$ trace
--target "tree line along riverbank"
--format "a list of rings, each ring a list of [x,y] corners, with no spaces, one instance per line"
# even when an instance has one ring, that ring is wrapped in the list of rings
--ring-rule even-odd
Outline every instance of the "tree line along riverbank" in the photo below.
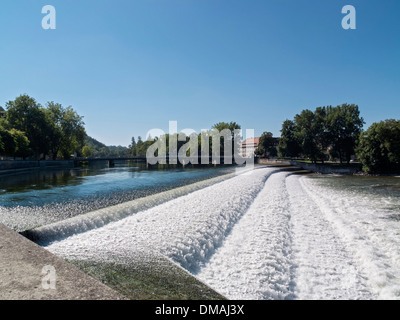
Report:
[[[362,129],[365,123],[356,104],[343,104],[335,107],[331,106],[318,107],[313,111],[304,109],[291,120],[287,119],[283,122],[280,138],[274,138],[271,132],[265,131],[259,139],[259,144],[255,152],[256,156],[279,157],[287,159],[305,158],[314,163],[328,161],[335,161],[349,164],[351,160],[357,159],[365,173],[400,173],[400,120],[390,119],[374,123],[366,130]],[[83,118],[71,106],[65,107],[53,101],[48,102],[44,108],[33,98],[27,95],[22,95],[6,103],[6,109],[0,108],[0,157],[10,159],[37,160],[70,160],[73,156],[82,157],[125,157],[146,156],[146,151],[158,139],[171,139],[168,134],[143,141],[141,137],[132,137],[131,143],[128,147],[118,146],[107,146],[87,135]],[[221,131],[227,129],[233,131],[242,127],[236,122],[218,122],[211,128]],[[225,138],[221,137],[218,146],[220,154],[224,153]],[[189,141],[189,136],[184,141],[178,141],[178,148]],[[213,140],[208,145],[212,153]],[[198,147],[201,152],[200,135]],[[237,138],[233,132],[232,139]]]
[[[349,164],[352,160],[357,159],[365,173],[391,173],[400,172],[400,120],[389,119],[373,123],[366,131],[362,130],[365,122],[357,105],[344,104],[336,107],[329,106],[317,108],[313,111],[305,109],[291,120],[285,120],[282,126],[278,147],[278,153],[281,157],[288,158],[304,157],[314,163],[328,161],[336,161]]]

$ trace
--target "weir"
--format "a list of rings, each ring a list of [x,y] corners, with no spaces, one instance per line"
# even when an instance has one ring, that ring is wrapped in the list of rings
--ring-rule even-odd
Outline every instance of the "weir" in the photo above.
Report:
[[[122,269],[158,257],[166,258],[172,265],[182,267],[198,280],[230,299],[372,299],[380,297],[398,298],[400,273],[399,256],[398,220],[391,218],[400,206],[397,178],[382,177],[382,184],[376,184],[373,177],[330,176],[318,175],[305,178],[303,170],[285,165],[258,167],[254,170],[220,177],[208,184],[206,179],[202,187],[197,183],[162,194],[160,199],[145,197],[142,205],[135,201],[100,210],[52,225],[29,231],[47,249],[58,256],[88,268],[115,265]],[[143,265],[143,271],[152,266],[150,262]],[[365,186],[369,178],[372,184],[370,188]]]
[[[251,204],[254,198],[262,188],[265,181],[275,169],[261,169],[244,173],[187,194],[142,211],[103,227],[69,237],[62,241],[53,242],[46,246],[48,250],[66,258],[70,257],[79,258],[89,257],[94,260],[98,254],[100,260],[110,255],[128,257],[136,256],[140,252],[158,252],[174,261],[195,275],[203,264],[207,262],[217,248],[221,246],[225,238],[231,229],[246,211]],[[215,199],[219,199],[219,203],[215,203]]]
[[[94,229],[102,227],[111,222],[120,220],[128,216],[150,208],[163,203],[167,202],[176,198],[229,179],[237,175],[237,173],[231,173],[180,187],[167,191],[148,196],[101,209],[77,216],[54,223],[21,232],[22,235],[35,242],[41,245],[45,245],[57,240],[63,239],[67,237]],[[245,168],[238,170],[245,172]]]

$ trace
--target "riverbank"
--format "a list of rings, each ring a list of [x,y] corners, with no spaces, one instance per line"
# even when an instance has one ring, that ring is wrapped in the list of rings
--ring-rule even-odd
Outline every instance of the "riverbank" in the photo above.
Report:
[[[12,230],[0,224],[0,300],[125,300],[125,296],[110,288],[81,271],[77,268],[61,259]],[[45,278],[48,274],[46,272],[42,273],[44,266],[55,271],[55,288],[50,286],[50,281]],[[46,285],[51,288],[46,289]]]
[[[225,298],[172,262],[161,256],[151,256],[137,258],[129,264],[107,263],[100,264],[92,261],[74,260],[67,261],[60,258],[14,231],[0,223],[0,300],[139,300],[187,300],[221,300]],[[50,274],[42,271],[46,267],[55,271],[55,286],[48,288],[51,283]]]
[[[362,168],[361,164],[339,165],[335,164],[325,164],[327,163],[321,164],[308,163],[297,161],[290,161],[291,165],[300,167],[306,170],[308,170],[312,171],[316,173],[325,174],[343,174],[348,175],[357,174],[361,172]]]
[[[360,174],[362,173],[362,164],[328,164],[330,163],[318,164],[305,162],[292,160],[284,161],[286,160],[279,160],[259,159],[258,164],[273,166],[288,166],[297,167],[297,168],[315,173],[324,174],[343,174],[347,175]]]
[[[296,166],[305,170],[309,170],[315,173],[324,174],[329,174],[352,175],[362,176],[381,177],[400,177],[398,173],[392,172],[394,173],[367,173],[362,170],[362,164],[358,163],[345,164],[333,163],[335,164],[329,163],[317,163],[317,164],[298,161],[289,161],[288,163],[292,165],[292,166]]]

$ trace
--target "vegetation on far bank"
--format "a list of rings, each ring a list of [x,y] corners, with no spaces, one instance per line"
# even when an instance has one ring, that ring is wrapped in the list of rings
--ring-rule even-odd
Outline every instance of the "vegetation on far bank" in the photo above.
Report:
[[[108,146],[87,135],[84,125],[83,118],[71,106],[65,107],[58,103],[53,102],[49,102],[44,106],[40,105],[35,99],[27,95],[21,95],[14,100],[7,102],[5,106],[6,110],[0,108],[0,155],[9,158],[33,159],[37,160],[48,159],[69,159],[73,156],[82,157],[126,157],[134,155],[140,156],[144,156],[148,147],[152,142],[143,142],[140,136],[136,144],[130,147],[116,146]]]
[[[359,135],[361,134],[364,121],[359,112],[358,106],[345,104],[337,107],[330,106],[317,108],[314,112],[307,109],[296,115],[293,120],[286,120],[283,124],[281,132],[282,133],[278,148],[278,152],[285,157],[296,157],[302,155],[314,162],[318,160],[323,162],[329,160],[337,160],[341,163],[345,162],[349,164],[354,154],[358,143]]]
[[[363,131],[364,120],[360,115],[359,106],[352,104],[345,104],[335,107],[330,106],[317,108],[314,112],[307,109],[296,115],[293,120],[287,120],[283,123],[277,151],[281,157],[289,158],[304,157],[315,163],[329,161],[336,161],[349,164],[354,158],[361,164],[364,172],[369,173],[379,173],[400,172],[400,122],[392,119],[374,123],[365,131]]]
[[[312,111],[307,108],[290,120],[283,121],[280,138],[273,137],[271,132],[264,132],[259,139],[259,147],[254,151],[256,155],[263,157],[303,158],[314,163],[330,161],[349,164],[354,159],[360,162],[365,173],[381,173],[400,172],[400,120],[390,119],[372,124],[367,130],[363,131],[364,120],[360,115],[359,106],[352,104],[345,104],[335,107],[329,106],[319,107]],[[168,153],[170,135],[166,134],[162,136],[144,140],[140,137],[132,137],[130,146],[107,146],[86,134],[83,119],[71,106],[65,107],[58,103],[48,102],[44,108],[35,99],[27,95],[22,95],[6,103],[6,110],[0,108],[0,156],[27,159],[69,159],[73,156],[82,157],[145,157],[149,147],[157,140],[165,142]],[[209,154],[217,150],[224,154],[224,138],[220,136],[220,141],[214,141],[211,137],[212,130],[221,131],[228,128],[232,133],[231,137],[234,141],[234,130],[242,128],[235,122],[218,122],[208,131],[202,133],[195,142],[188,137],[174,137],[177,141],[177,149],[186,144],[186,154],[194,147],[199,155],[203,150],[202,139],[208,139]],[[232,148],[236,147],[232,142]]]
[[[86,136],[83,119],[82,117],[78,115],[72,107],[64,107],[60,104],[53,102],[48,102],[45,108],[35,101],[36,100],[26,95],[21,95],[14,100],[6,103],[6,111],[2,113],[0,121],[0,154],[4,156],[15,157],[40,159],[47,156],[53,160],[59,157],[68,158],[73,154],[81,150]]]

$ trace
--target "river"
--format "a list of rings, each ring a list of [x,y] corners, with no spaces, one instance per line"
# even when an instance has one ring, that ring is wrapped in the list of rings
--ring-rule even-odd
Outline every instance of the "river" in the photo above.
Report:
[[[147,169],[144,163],[138,162],[116,162],[115,167],[109,168],[103,164],[80,168],[35,170],[28,172],[11,175],[0,175],[0,222],[19,232],[51,223],[64,220],[82,214],[158,193],[207,179],[234,172],[234,167],[221,167],[202,169],[188,167],[184,168],[174,168],[166,170]]]
[[[199,279],[230,299],[259,299],[263,300],[310,299],[400,299],[400,178],[322,175],[299,175],[276,168],[258,167],[254,170],[232,175],[232,168],[227,171],[198,170],[163,173],[178,178],[187,175],[176,188],[160,190],[147,197],[135,198],[113,203],[111,207],[96,208],[88,215],[82,214],[74,217],[102,220],[88,229],[88,222],[82,219],[68,225],[68,220],[58,219],[57,223],[39,228],[38,235],[42,245],[55,254],[67,259],[104,261],[117,260],[121,263],[141,254],[161,254],[178,264]],[[102,175],[89,176],[88,181],[94,184],[89,198],[95,195],[100,182],[113,181],[113,192],[103,194],[118,194],[119,179],[114,179],[112,170]],[[18,192],[13,197],[6,192],[7,205],[2,206],[2,215],[8,211],[16,213]],[[117,212],[125,213],[105,224],[103,219]],[[149,199],[156,202],[148,206],[138,205],[138,200]],[[35,212],[47,207],[42,196]],[[121,174],[132,175],[131,169],[119,168]],[[166,201],[154,200],[157,195],[166,196]],[[62,201],[56,201],[54,205],[69,206]],[[72,230],[60,237],[59,230]],[[25,194],[30,195],[33,191],[25,190]],[[123,194],[130,194],[127,187]],[[165,179],[166,185],[173,180]]]

